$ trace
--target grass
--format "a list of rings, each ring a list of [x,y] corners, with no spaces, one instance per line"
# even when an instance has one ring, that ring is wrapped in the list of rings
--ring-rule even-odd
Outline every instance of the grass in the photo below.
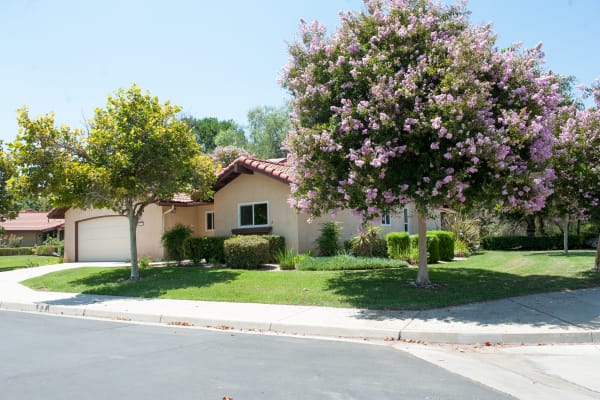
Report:
[[[306,257],[301,259],[296,268],[301,271],[324,271],[347,270],[355,270],[378,269],[407,267],[407,262],[400,260],[395,260],[384,258],[379,258],[355,257],[348,255],[340,255],[329,257]]]
[[[0,272],[8,271],[21,268],[35,267],[35,266],[55,264],[59,263],[63,260],[57,257],[51,256],[18,255],[20,256],[0,256]]]
[[[416,278],[416,268],[406,268],[352,271],[289,271],[273,272],[250,270],[210,269],[198,267],[174,267],[141,269],[141,280],[135,284],[128,281],[129,269],[114,269],[82,268],[57,272],[25,281],[25,285],[35,289],[96,294],[180,299],[289,304],[386,309],[425,309],[534,293],[600,286],[600,274],[592,272],[594,251],[572,251],[568,257],[557,251],[547,252],[530,252],[522,251],[508,252],[490,251],[465,260],[430,266],[430,280],[439,285],[434,289],[417,289],[409,284]]]

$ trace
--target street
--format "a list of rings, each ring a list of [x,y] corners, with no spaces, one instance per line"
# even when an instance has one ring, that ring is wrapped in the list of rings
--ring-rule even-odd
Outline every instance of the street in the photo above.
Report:
[[[378,346],[359,343],[243,333],[236,332],[153,326],[2,311],[0,315],[0,386],[3,399],[122,399],[222,399],[225,395],[235,400],[253,399],[507,399],[511,397],[388,346]]]

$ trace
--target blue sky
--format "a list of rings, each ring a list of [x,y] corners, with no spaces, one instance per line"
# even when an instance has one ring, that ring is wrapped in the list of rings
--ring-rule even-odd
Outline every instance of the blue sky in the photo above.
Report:
[[[362,0],[202,0],[196,1],[166,0],[3,0],[0,5],[0,47],[2,58],[0,65],[0,139],[11,142],[17,133],[16,109],[27,104],[34,115],[54,111],[59,124],[82,127],[85,120],[93,115],[94,108],[105,104],[107,94],[134,82],[162,100],[168,100],[183,107],[184,112],[199,117],[231,118],[244,125],[249,108],[264,105],[282,105],[287,95],[276,83],[280,70],[287,62],[286,42],[294,41],[300,17],[308,21],[317,19],[332,30],[337,26],[339,10],[361,10]],[[472,11],[471,21],[478,24],[492,21],[501,48],[519,40],[529,47],[543,41],[549,70],[565,75],[574,75],[580,83],[589,84],[600,75],[600,25],[596,22],[600,14],[600,0],[471,0],[466,7]]]

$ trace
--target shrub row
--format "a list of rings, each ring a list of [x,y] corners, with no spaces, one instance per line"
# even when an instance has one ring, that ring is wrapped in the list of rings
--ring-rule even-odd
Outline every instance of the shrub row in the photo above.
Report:
[[[227,239],[224,243],[225,261],[228,266],[232,268],[249,268],[259,266],[268,262],[270,257],[269,250],[269,241],[261,236],[253,235],[237,236]]]
[[[483,248],[487,250],[554,250],[563,248],[563,235],[555,235],[551,236],[541,236],[537,237],[519,236],[488,236],[483,238],[481,242]],[[587,237],[580,235],[569,235],[568,240],[568,246],[572,249],[584,248]]]
[[[19,247],[15,248],[0,248],[0,256],[5,256],[24,255],[30,255],[34,254],[34,247]]]
[[[300,260],[297,265],[297,269],[303,271],[347,270],[360,270],[371,269],[394,268],[407,267],[406,261],[401,260],[393,260],[385,258],[367,257],[356,257],[348,255],[336,255],[338,256],[316,257],[305,257]]]
[[[387,252],[389,257],[393,259],[400,259],[403,253],[409,250],[410,246],[410,240],[408,232],[391,232],[386,235]]]
[[[434,230],[427,232],[428,235],[436,236],[439,241],[439,256],[440,260],[445,261],[451,261],[454,257],[454,245],[455,241],[454,234],[448,231]]]
[[[203,259],[208,262],[221,264],[225,263],[229,265],[228,259],[226,255],[225,244],[226,241],[233,238],[232,236],[217,236],[213,237],[190,237],[184,240],[183,245],[183,250],[186,258],[191,259],[195,264],[199,264]],[[285,238],[278,235],[245,235],[243,236],[236,236],[241,242],[246,241],[255,244],[254,238],[259,237],[267,242],[266,261],[261,263],[276,262],[277,254],[285,250]],[[262,244],[258,246],[262,249]]]
[[[439,245],[439,241],[438,236],[427,233],[427,259],[428,263],[437,263],[440,259]],[[411,247],[414,249],[418,249],[418,235],[415,234],[410,236]]]

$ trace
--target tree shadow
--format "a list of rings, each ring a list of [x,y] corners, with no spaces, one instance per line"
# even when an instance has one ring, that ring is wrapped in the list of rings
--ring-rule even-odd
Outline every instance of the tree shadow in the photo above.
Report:
[[[430,278],[436,285],[429,289],[417,288],[410,284],[415,280],[417,271],[415,268],[340,273],[327,281],[328,289],[356,308],[367,309],[358,314],[357,318],[372,319],[385,319],[394,318],[398,310],[419,310],[419,319],[427,319],[477,322],[483,325],[489,323],[516,323],[514,312],[518,309],[522,312],[523,306],[509,300],[498,310],[489,308],[485,303],[473,304],[474,303],[548,292],[559,292],[557,302],[568,300],[577,303],[578,316],[569,315],[566,308],[564,320],[572,318],[583,325],[600,327],[600,309],[597,304],[578,304],[584,302],[575,299],[569,291],[600,286],[600,274],[590,271],[583,271],[573,277],[567,277],[551,275],[535,275],[523,276],[507,273],[474,268],[441,268],[430,265]],[[543,303],[534,305],[541,311],[532,310],[527,322],[534,325],[547,323],[551,316],[543,311],[544,307],[555,306]],[[600,304],[600,290],[595,293]],[[564,319],[557,314],[554,319]],[[373,310],[383,310],[377,312],[374,317]],[[461,305],[464,307],[448,307]]]
[[[136,283],[129,280],[130,272],[129,268],[98,271],[91,275],[67,282],[74,286],[85,286],[90,288],[82,290],[82,294],[150,298],[157,298],[172,290],[191,288],[205,287],[220,283],[234,281],[241,273],[237,271],[222,269],[210,269],[202,267],[170,267],[146,268],[140,270],[140,279]]]

